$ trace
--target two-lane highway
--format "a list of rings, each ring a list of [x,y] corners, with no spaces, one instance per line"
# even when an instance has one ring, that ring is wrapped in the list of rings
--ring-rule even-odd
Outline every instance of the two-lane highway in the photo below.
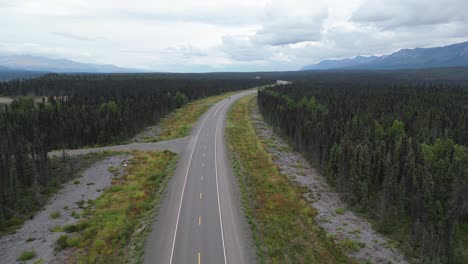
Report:
[[[185,152],[181,154],[176,170],[167,190],[164,200],[159,208],[157,217],[145,246],[144,263],[166,263],[170,264],[203,263],[236,263],[253,263],[255,259],[255,251],[250,237],[249,228],[245,220],[241,207],[238,187],[227,156],[224,135],[225,122],[227,110],[234,101],[241,97],[257,91],[247,91],[235,95],[216,104],[205,113],[194,128]]]

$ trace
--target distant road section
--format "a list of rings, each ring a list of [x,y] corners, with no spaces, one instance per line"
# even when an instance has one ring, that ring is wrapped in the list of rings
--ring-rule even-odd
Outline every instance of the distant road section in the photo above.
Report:
[[[205,113],[194,127],[191,135],[185,145],[185,149],[181,154],[175,173],[168,186],[164,200],[160,206],[158,214],[146,243],[144,255],[144,263],[184,264],[189,263],[209,263],[218,264],[227,263],[238,264],[255,262],[255,247],[251,239],[250,230],[243,214],[238,186],[229,160],[227,156],[224,133],[226,114],[233,101],[257,91],[247,91],[235,95],[216,104]]]

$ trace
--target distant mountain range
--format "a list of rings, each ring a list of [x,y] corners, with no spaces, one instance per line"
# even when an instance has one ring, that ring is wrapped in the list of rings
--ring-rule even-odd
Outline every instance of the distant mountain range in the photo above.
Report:
[[[442,67],[449,67],[468,66],[468,42],[466,42],[442,47],[428,48],[404,49],[389,55],[377,56],[359,56],[350,59],[336,60],[325,60],[313,65],[304,66],[301,70],[318,70],[341,69],[382,69],[386,70],[399,69],[416,69]]]
[[[71,60],[63,59],[52,59],[43,57],[28,55],[12,55],[8,56],[0,56],[0,71],[17,70],[24,71],[45,72],[68,73],[127,73],[142,72],[142,70],[135,69],[123,68],[108,64],[92,64],[76,62]]]

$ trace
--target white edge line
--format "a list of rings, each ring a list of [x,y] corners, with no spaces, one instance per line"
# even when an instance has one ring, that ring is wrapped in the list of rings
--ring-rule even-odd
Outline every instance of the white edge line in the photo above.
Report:
[[[215,116],[217,112],[221,109],[221,106],[225,104],[225,103],[229,101],[225,99],[224,100],[224,101],[221,105],[215,112],[213,115],[214,116]]]
[[[218,208],[220,221],[220,225],[222,238],[223,251],[224,257],[224,263],[227,264],[226,251],[225,246],[224,235],[222,219],[220,206],[219,191],[218,176],[217,157],[217,142],[218,132],[219,122],[221,118],[222,115],[220,114],[217,121],[215,133],[215,165],[216,185],[217,192]]]
[[[193,146],[188,165],[184,181],[181,198],[179,206],[177,218],[176,223],[176,227],[174,233],[174,237],[172,247],[170,260],[170,264],[172,264],[173,256],[175,245],[178,227],[179,220],[180,216],[181,208],[183,200],[186,183],[191,163],[196,145],[201,131],[210,114],[207,114],[197,134],[194,145]],[[219,110],[219,108],[224,104],[221,104],[218,108],[217,110]],[[223,248],[224,246],[224,238],[223,240]],[[215,144],[216,146],[216,141]]]

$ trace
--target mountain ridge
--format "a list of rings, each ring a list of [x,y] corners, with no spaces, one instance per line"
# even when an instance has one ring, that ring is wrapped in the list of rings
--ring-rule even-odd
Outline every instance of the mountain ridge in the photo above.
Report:
[[[303,66],[300,70],[321,70],[344,69],[381,69],[385,70],[404,69],[418,69],[442,67],[449,67],[468,66],[468,42],[459,43],[441,47],[425,48],[403,49],[387,55],[377,56],[355,56],[357,57],[338,60],[324,60],[316,64]]]
[[[138,69],[124,68],[109,64],[100,64],[84,63],[66,59],[55,59],[31,55],[4,55],[0,57],[0,70],[6,71],[9,70],[19,70],[26,71],[45,72],[68,73],[127,73],[144,72]]]

